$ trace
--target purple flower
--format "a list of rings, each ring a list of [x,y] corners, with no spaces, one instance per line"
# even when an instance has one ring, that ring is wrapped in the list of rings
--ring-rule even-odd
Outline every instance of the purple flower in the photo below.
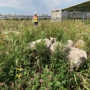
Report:
[[[45,90],[49,90],[48,86]]]
[[[53,77],[50,75],[49,78],[50,79]]]
[[[34,78],[31,78],[32,81]]]
[[[0,86],[1,86],[5,84],[0,82]]]
[[[40,79],[40,82],[43,83],[43,79]]]

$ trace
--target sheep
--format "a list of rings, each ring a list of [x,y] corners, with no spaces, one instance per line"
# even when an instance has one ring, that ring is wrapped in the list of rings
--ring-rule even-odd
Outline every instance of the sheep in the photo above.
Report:
[[[16,35],[20,35],[20,32],[18,31],[10,31],[10,33],[12,33]]]
[[[51,36],[49,40],[51,41],[51,45],[52,44],[56,42],[56,38],[52,37]]]
[[[75,44],[74,46],[74,42],[72,40],[68,40],[66,45],[62,44],[63,43],[57,42],[53,43],[50,48],[51,52],[55,52],[56,47],[59,46],[63,46],[64,48],[63,52],[64,50],[66,54],[66,56],[68,59],[70,63],[70,70],[72,71],[74,67],[78,68],[84,64],[84,63],[87,59],[87,53],[83,50],[78,47],[80,43],[81,43],[83,47],[84,43],[83,40],[78,40]],[[78,45],[77,47],[75,46]]]
[[[76,48],[83,48],[85,46],[85,42],[84,41],[79,39],[79,41],[78,39],[75,43],[71,40],[68,40],[67,44],[66,45],[67,47],[71,47],[72,46]]]
[[[20,32],[18,31],[2,31],[2,35],[4,36],[4,40],[9,41],[13,38],[10,37],[11,34],[17,35],[16,36],[20,35]]]
[[[72,72],[74,67],[78,68],[84,64],[84,63],[87,59],[87,53],[85,51],[78,48],[75,48],[73,45],[73,41],[72,40],[68,40],[68,43],[65,45],[59,42],[56,42],[51,45],[50,49],[51,53],[54,53],[56,49],[57,46],[63,46],[61,47],[65,46],[66,49],[65,50],[66,54],[67,53],[66,56],[68,59],[70,63],[70,69]],[[66,51],[67,51],[68,52],[66,52]]]
[[[28,46],[29,49],[35,49],[35,45],[43,41],[44,42],[47,49],[50,49],[51,43],[52,45],[55,41],[56,43],[56,38],[50,37],[50,39],[47,38],[43,39],[39,39],[35,41],[29,43]]]
[[[63,51],[65,51],[64,48],[65,50],[67,46],[67,48],[73,46],[73,41],[72,40],[68,40],[66,45],[61,43],[62,42],[56,42],[56,41],[51,45],[50,49],[51,53],[54,53],[56,49],[58,46],[63,47]]]
[[[68,58],[70,62],[70,70],[72,71],[74,67],[78,68],[84,64],[84,63],[87,59],[87,53],[83,50],[77,48],[71,47],[68,55]]]
[[[30,42],[27,46],[27,49],[35,49],[35,46],[36,44],[41,42],[41,39],[38,40]]]
[[[64,52],[65,51],[66,52],[66,56],[68,59],[70,63],[70,71],[74,71],[73,70],[74,67],[78,68],[84,64],[84,63],[87,59],[87,53],[83,50],[77,47],[77,49],[75,46],[73,41],[72,40],[68,40],[67,44],[66,44]],[[77,45],[80,44],[76,42],[75,44]],[[79,41],[78,40],[78,42],[79,42]],[[82,41],[81,40],[81,42],[82,42]],[[82,43],[82,45],[83,45],[83,44]]]
[[[72,40],[68,40],[64,47],[63,51],[67,53],[68,54],[70,50],[71,46],[72,48],[74,43]],[[66,55],[66,57],[67,57],[67,56]]]
[[[74,45],[75,48],[83,48],[85,46],[85,42],[82,40],[78,40]]]
[[[72,40],[68,40],[66,46],[67,47],[72,47],[74,43]]]
[[[1,33],[7,35],[12,33],[16,35],[20,35],[20,32],[18,31],[4,31]]]
[[[56,42],[56,38],[50,37],[50,39],[45,38],[47,39],[45,39],[45,43],[46,47],[50,50],[51,45]]]
[[[64,45],[60,42],[56,42],[52,44],[50,48],[51,54],[52,52],[53,54],[58,46],[62,46]]]
[[[85,42],[84,41],[79,39],[79,41],[78,39],[75,43],[71,40],[68,40],[67,44],[66,45],[67,47],[71,47],[72,46],[76,48],[83,48],[85,46]]]

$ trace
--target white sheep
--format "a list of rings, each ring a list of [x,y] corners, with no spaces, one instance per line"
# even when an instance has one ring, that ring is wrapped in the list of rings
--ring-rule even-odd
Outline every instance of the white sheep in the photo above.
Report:
[[[51,36],[49,40],[51,41],[51,45],[52,44],[56,42],[56,38],[52,37]]]
[[[83,48],[85,46],[85,42],[82,40],[78,40],[74,45],[75,48]]]
[[[68,40],[68,43],[66,44],[66,49],[65,50],[67,52],[67,56],[66,57],[68,57],[69,60],[70,61],[70,70],[72,71],[74,67],[79,68],[80,66],[82,66],[87,59],[87,53],[84,50],[82,50],[81,49],[77,47],[76,49],[75,45],[79,45],[79,43],[78,43],[80,41],[76,42],[76,44],[74,45],[74,44],[72,40]],[[83,41],[82,41],[83,44]],[[74,46],[73,46],[74,45]]]
[[[55,52],[57,47],[62,46],[64,45],[60,42],[56,42],[52,44],[50,48],[51,53],[54,53]]]
[[[68,40],[66,45],[65,45],[60,42],[56,42],[56,41],[51,45],[50,49],[51,53],[54,53],[57,47],[59,46],[65,48],[65,49],[69,47],[73,46],[73,41],[72,40]],[[63,51],[64,51],[64,50],[63,49]]]
[[[41,39],[35,41],[33,41],[28,44],[27,48],[30,49],[35,49],[35,45],[40,42],[41,42]]]
[[[56,38],[54,38],[50,37],[50,41],[48,38],[43,39],[39,39],[35,41],[33,41],[28,44],[28,48],[33,49],[35,49],[36,44],[41,43],[39,42],[44,42],[47,49],[50,49],[51,44],[55,42],[56,42]]]
[[[70,62],[70,70],[72,71],[74,67],[78,68],[84,64],[84,63],[87,59],[87,53],[83,50],[77,48],[71,47],[69,47],[68,51],[69,49],[68,54],[67,56]]]
[[[66,46],[67,47],[72,47],[74,43],[72,40],[68,40]]]
[[[84,64],[84,63],[87,59],[87,55],[85,51],[81,50],[74,50],[76,51],[72,50],[69,52],[68,58],[69,56],[70,64],[70,70],[73,70],[74,67],[78,68],[82,65]]]
[[[72,46],[76,48],[83,48],[85,46],[85,42],[84,41],[79,39],[79,40],[76,41],[74,45],[74,42],[72,40],[68,40],[67,44],[66,45],[67,47],[71,47]]]

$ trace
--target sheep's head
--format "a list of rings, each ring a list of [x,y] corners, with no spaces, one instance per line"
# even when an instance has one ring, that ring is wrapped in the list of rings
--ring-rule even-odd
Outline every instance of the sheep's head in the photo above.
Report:
[[[52,44],[56,42],[56,38],[50,37],[50,40]]]
[[[78,40],[74,45],[75,48],[79,48],[83,49],[85,46],[85,42],[82,40]]]
[[[72,40],[68,40],[66,46],[67,47],[72,47],[73,45],[73,41]]]
[[[73,41],[72,40],[68,40],[66,45],[64,45],[64,47],[63,51],[66,51],[64,52],[69,53],[70,50],[71,52],[71,48],[73,45]]]

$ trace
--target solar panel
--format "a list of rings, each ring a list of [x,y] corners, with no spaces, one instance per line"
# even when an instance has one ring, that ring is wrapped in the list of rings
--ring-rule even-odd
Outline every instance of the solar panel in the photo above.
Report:
[[[65,11],[81,11],[90,12],[90,1],[86,1],[88,2],[84,2],[70,7],[63,9]]]

